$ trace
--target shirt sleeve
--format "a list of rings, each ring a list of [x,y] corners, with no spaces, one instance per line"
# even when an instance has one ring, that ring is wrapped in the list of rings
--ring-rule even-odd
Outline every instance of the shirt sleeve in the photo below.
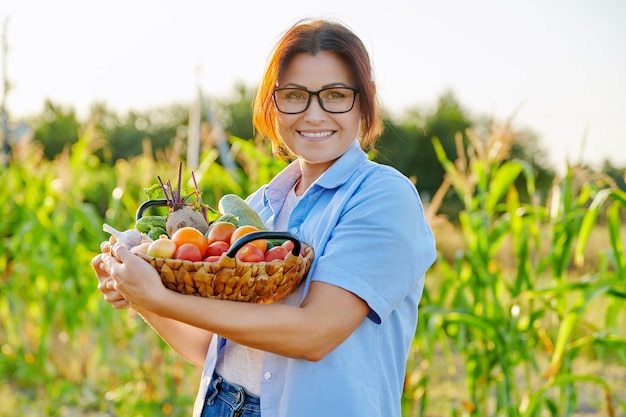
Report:
[[[402,174],[383,168],[364,181],[349,198],[344,206],[322,256],[318,260],[313,280],[324,282],[344,288],[365,300],[371,309],[369,318],[376,323],[381,323],[408,294],[414,291],[423,291],[424,274],[434,261],[436,253],[434,237],[424,215],[423,208],[415,187]]]

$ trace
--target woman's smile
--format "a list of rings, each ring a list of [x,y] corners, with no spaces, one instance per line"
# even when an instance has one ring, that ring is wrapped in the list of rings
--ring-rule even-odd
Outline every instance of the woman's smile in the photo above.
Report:
[[[306,140],[315,141],[320,141],[324,140],[328,138],[336,132],[333,130],[313,131],[307,130],[300,130],[296,131]]]

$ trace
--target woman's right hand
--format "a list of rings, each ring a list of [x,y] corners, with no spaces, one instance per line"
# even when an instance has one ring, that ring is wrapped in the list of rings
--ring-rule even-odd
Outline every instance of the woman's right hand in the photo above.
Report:
[[[108,254],[110,251],[110,245],[108,241],[106,241],[101,244],[101,250],[103,252],[99,254],[92,259],[92,266],[95,272],[96,277],[98,280],[98,289],[104,296],[104,300],[117,309],[124,309],[129,307],[130,303],[118,292],[114,288],[114,281],[105,270],[101,259],[104,253]]]

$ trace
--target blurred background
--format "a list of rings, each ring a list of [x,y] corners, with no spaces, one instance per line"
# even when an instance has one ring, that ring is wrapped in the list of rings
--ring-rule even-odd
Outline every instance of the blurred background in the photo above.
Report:
[[[279,35],[298,19],[306,17],[331,17],[343,21],[360,35],[372,54],[381,101],[391,117],[401,118],[408,109],[433,109],[442,95],[450,92],[469,117],[512,118],[514,126],[534,131],[550,165],[559,170],[566,158],[600,167],[606,160],[617,166],[626,164],[626,76],[626,4],[619,0],[563,0],[511,2],[492,0],[464,1],[454,0],[432,1],[394,0],[366,5],[353,2],[320,1],[301,3],[280,0],[214,3],[188,0],[178,3],[145,0],[104,2],[5,0],[0,7],[6,43],[5,66],[5,109],[14,123],[44,111],[44,100],[75,110],[78,118],[85,119],[94,103],[102,103],[115,112],[142,111],[176,102],[189,104],[195,97],[199,87],[209,97],[229,97],[237,84],[255,88],[269,53]]]

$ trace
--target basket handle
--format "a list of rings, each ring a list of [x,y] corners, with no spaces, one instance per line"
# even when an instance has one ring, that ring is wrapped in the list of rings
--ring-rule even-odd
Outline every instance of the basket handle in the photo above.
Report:
[[[298,238],[289,232],[273,231],[259,231],[255,232],[252,232],[243,236],[233,243],[226,254],[229,258],[234,258],[237,252],[246,244],[255,240],[264,239],[284,239],[293,241],[294,246],[291,252],[294,256],[299,256],[301,249],[301,243]]]
[[[155,199],[153,200],[148,200],[141,204],[137,210],[136,215],[136,221],[137,221],[142,218],[143,215],[146,210],[151,207],[156,206],[168,206],[167,200],[165,199]]]

